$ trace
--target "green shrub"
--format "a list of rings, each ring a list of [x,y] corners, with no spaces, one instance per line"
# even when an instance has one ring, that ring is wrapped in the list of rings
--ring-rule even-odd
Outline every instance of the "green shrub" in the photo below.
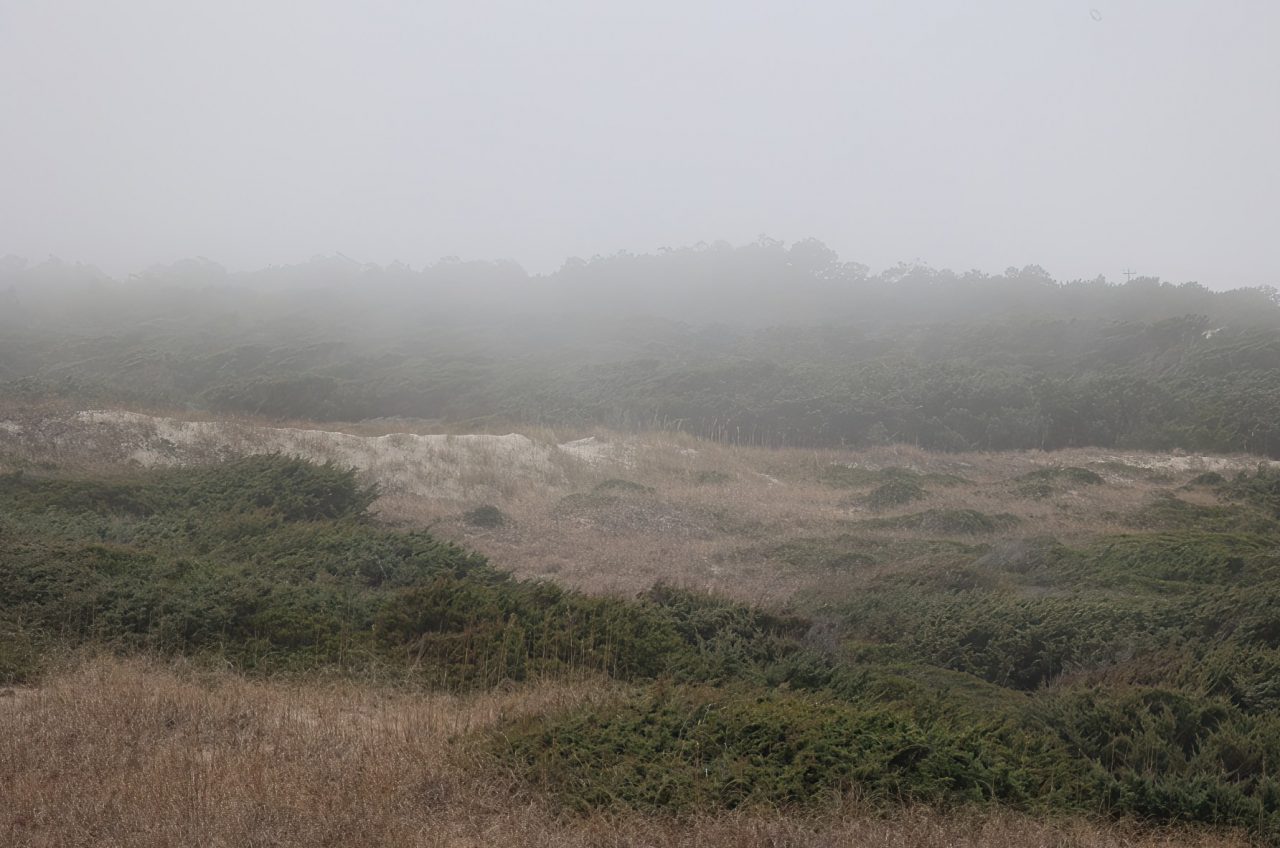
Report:
[[[842,538],[830,539],[797,539],[766,548],[764,555],[769,559],[779,561],[797,569],[808,570],[844,570],[874,564],[877,560],[875,556],[867,551],[868,547],[859,540]]]
[[[973,562],[976,568],[1002,571],[1022,575],[1034,572],[1044,572],[1051,569],[1063,559],[1067,549],[1051,536],[1041,536],[1029,538],[1002,540],[994,543],[986,553]]]
[[[531,716],[502,729],[490,747],[576,809],[632,807],[665,811],[815,805],[856,787],[865,798],[887,802],[920,801],[944,805],[997,800],[1023,807],[1069,797],[1067,787],[1089,784],[1090,765],[1072,761],[1052,735],[1032,732],[1014,720],[996,716],[962,729],[886,706],[860,706],[818,695],[700,687],[653,687],[616,702],[551,716]]]
[[[904,477],[896,477],[888,480],[878,486],[869,493],[865,499],[865,503],[871,508],[877,510],[887,509],[908,504],[926,498],[928,493],[915,479]]]
[[[1022,497],[1034,499],[1044,499],[1057,493],[1065,486],[1088,485],[1099,485],[1105,482],[1103,477],[1094,471],[1085,468],[1069,466],[1063,466],[1038,469],[1016,478],[1015,492]]]
[[[1146,505],[1127,517],[1127,522],[1135,527],[1187,531],[1222,532],[1226,531],[1259,534],[1274,533],[1277,529],[1277,523],[1275,519],[1261,513],[1253,507],[1234,504],[1206,506],[1185,501],[1170,493],[1162,493],[1154,498]]]
[[[1251,582],[1280,564],[1273,554],[1274,544],[1263,537],[1239,534],[1194,532],[1184,532],[1108,537],[1093,543],[1082,551],[1083,555],[1064,568],[1063,576],[1076,585],[1086,581],[1104,586],[1137,585],[1158,586],[1151,581],[1162,581],[1161,592],[1176,588],[1166,583],[1184,583],[1184,590],[1193,591],[1208,584]]]
[[[595,486],[593,492],[600,493],[635,494],[645,495],[654,493],[654,488],[630,481],[621,479],[608,479]]]
[[[507,520],[505,515],[497,506],[486,504],[477,507],[465,513],[463,517],[464,522],[472,527],[485,528],[496,528],[504,526]]]
[[[835,488],[858,489],[900,481],[911,482],[918,484],[928,483],[943,486],[953,486],[965,484],[967,480],[957,475],[931,472],[923,473],[907,468],[895,466],[878,469],[836,463],[826,466],[818,476],[819,481]]]
[[[1015,489],[1015,493],[1019,496],[1023,498],[1040,500],[1051,497],[1058,491],[1050,481],[1042,480],[1029,480],[1018,485]]]
[[[1221,474],[1213,471],[1209,471],[1197,475],[1185,484],[1189,487],[1215,487],[1223,485],[1227,482],[1226,478]]]
[[[1081,485],[1099,485],[1105,482],[1101,475],[1089,469],[1071,466],[1058,466],[1056,467],[1042,468],[1028,473],[1017,479],[1025,481],[1036,481],[1059,482]]]
[[[1257,533],[1181,530],[1110,537],[1073,549],[1045,537],[1016,540],[891,538],[890,534],[765,541],[743,553],[801,568],[854,569],[883,562],[895,566],[865,575],[848,598],[814,593],[811,618],[660,585],[634,598],[594,597],[498,572],[482,558],[426,534],[381,528],[366,515],[372,494],[348,471],[276,457],[94,481],[17,474],[0,477],[0,681],[31,680],[49,646],[92,642],[116,649],[214,655],[245,671],[303,673],[325,668],[459,690],[588,670],[637,686],[620,702],[516,721],[493,749],[574,806],[668,806],[690,809],[801,803],[854,787],[875,799],[948,804],[993,800],[1015,806],[1239,825],[1274,836],[1279,793],[1269,770],[1280,734],[1280,559],[1274,522],[1262,522]],[[862,527],[908,527],[927,532],[976,537],[1014,526],[1009,518],[956,509],[862,521]],[[1244,477],[1233,510],[1257,518],[1267,508],[1268,482]],[[644,492],[613,486],[577,497],[610,504]]]
[[[1266,510],[1271,516],[1280,518],[1280,468],[1261,464],[1253,474],[1240,473],[1220,490],[1227,496],[1248,503]]]
[[[882,480],[882,472],[859,466],[853,466],[842,464],[833,464],[825,467],[818,475],[818,481],[834,488],[866,488],[876,484]]]
[[[1272,715],[1256,717],[1245,716],[1219,701],[1154,688],[1137,687],[1101,695],[1092,691],[1070,692],[1046,699],[1035,711],[1057,733],[1073,756],[1093,762],[1106,771],[1110,779],[1102,800],[1111,809],[1140,817],[1167,821],[1191,819],[1213,824],[1253,827],[1263,834],[1280,835],[1280,783],[1266,765],[1280,758],[1280,722]]]
[[[911,529],[946,535],[984,535],[1017,526],[1022,520],[1011,514],[990,515],[976,510],[962,509],[932,509],[920,513],[868,520],[865,524],[869,527],[891,529]]]

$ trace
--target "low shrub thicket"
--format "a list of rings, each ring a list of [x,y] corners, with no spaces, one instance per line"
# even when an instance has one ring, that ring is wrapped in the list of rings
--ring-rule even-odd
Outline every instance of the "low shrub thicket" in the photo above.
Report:
[[[886,573],[850,599],[824,599],[817,622],[662,586],[634,598],[590,597],[545,583],[514,580],[479,557],[424,533],[393,532],[369,520],[366,510],[374,495],[348,471],[275,456],[127,479],[85,480],[10,474],[0,480],[0,682],[32,681],[49,646],[91,642],[112,648],[215,656],[253,674],[331,669],[456,690],[587,670],[631,684],[619,701],[512,721],[487,736],[488,749],[574,806],[702,808],[807,803],[851,788],[885,803],[910,800],[939,805],[993,801],[1027,809],[1099,812],[1245,826],[1270,839],[1280,833],[1280,793],[1272,771],[1280,756],[1280,587],[1275,535],[1193,531],[1120,535],[1074,549],[1042,537],[999,542],[836,538],[792,541],[769,554],[785,562],[849,569],[909,558],[922,568]],[[986,534],[1009,524],[996,515],[935,510],[876,522],[960,535]],[[1267,478],[1234,481],[1245,510],[1269,509]],[[608,498],[645,494],[615,485]]]

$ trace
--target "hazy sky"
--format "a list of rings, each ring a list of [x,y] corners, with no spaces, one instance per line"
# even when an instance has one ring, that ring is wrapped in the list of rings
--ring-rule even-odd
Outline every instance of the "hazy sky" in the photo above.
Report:
[[[771,2],[666,0],[497,2],[78,0],[0,0],[0,253],[89,261],[116,273],[199,254],[241,270],[339,251],[362,260],[420,265],[445,256],[513,259],[536,271],[556,268],[564,258],[703,241],[814,237],[874,269],[913,259],[959,270],[1039,263],[1060,278],[1134,271],[1217,286],[1280,282],[1280,6],[1276,0],[1016,0]]]

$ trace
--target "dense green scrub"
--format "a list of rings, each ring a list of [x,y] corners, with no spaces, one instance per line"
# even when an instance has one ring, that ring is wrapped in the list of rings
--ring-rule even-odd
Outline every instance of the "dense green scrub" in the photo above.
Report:
[[[1280,755],[1280,548],[1275,537],[1189,531],[1118,536],[1075,550],[1043,538],[974,546],[913,542],[877,543],[854,536],[789,545],[775,553],[805,566],[838,570],[913,556],[940,566],[892,576],[848,599],[815,601],[809,608],[824,622],[837,622],[843,639],[814,654],[822,628],[809,631],[808,647],[765,673],[771,687],[650,686],[617,703],[523,720],[501,743],[530,774],[576,805],[697,806],[792,803],[852,789],[886,803],[908,799],[942,805],[991,800],[1033,810],[1075,810],[1244,825],[1272,839],[1280,838],[1280,786],[1273,767]]]
[[[1157,325],[1054,321],[1042,337],[1003,336],[1013,328],[997,325],[870,329],[854,326],[724,330],[713,335],[676,323],[661,326],[649,340],[632,340],[637,331],[617,327],[618,343],[578,337],[573,325],[547,326],[546,335],[563,341],[513,350],[457,328],[438,328],[424,338],[350,339],[351,328],[332,327],[336,340],[317,350],[286,328],[207,332],[194,322],[186,332],[199,343],[151,328],[90,340],[96,354],[84,357],[85,338],[67,338],[62,331],[0,333],[0,398],[63,395],[85,404],[103,401],[192,406],[218,412],[333,421],[407,415],[469,427],[527,425],[669,428],[732,443],[819,446],[911,443],[935,450],[990,450],[1092,446],[1221,452],[1245,451],[1280,458],[1280,329],[1238,328],[1205,339],[1206,319],[1190,315],[1172,329]],[[18,361],[22,350],[43,351],[30,364]]]
[[[0,610],[11,628],[72,641],[92,640],[125,648],[216,654],[244,668],[268,671],[333,667],[412,677],[433,685],[473,686],[572,670],[597,670],[630,680],[676,672],[689,679],[717,681],[796,649],[795,634],[804,622],[662,590],[635,601],[583,596],[548,584],[516,581],[481,558],[423,533],[398,533],[373,524],[364,513],[374,493],[357,485],[352,472],[281,457],[255,457],[205,469],[160,473],[129,482],[38,479],[18,474],[0,477]]]
[[[118,286],[64,266],[0,276],[0,297],[13,288],[0,313],[0,398],[65,394],[84,404],[102,400],[320,421],[411,415],[468,427],[550,424],[675,429],[734,443],[817,445],[911,443],[940,450],[1113,446],[1280,455],[1280,296],[1266,288],[1215,293],[1196,284],[1056,282],[1034,266],[991,276],[902,267],[872,277],[811,241],[789,247],[768,241],[735,249],[721,246],[572,263],[545,279],[485,263],[447,264],[418,273],[388,269],[282,268],[237,280],[214,274],[204,287],[187,285],[175,269]],[[1031,480],[1028,488],[1044,492],[1057,480]]]
[[[623,683],[606,702],[514,720],[478,741],[486,751],[574,807],[702,808],[813,804],[833,793],[856,791],[883,804],[910,800],[939,805],[995,802],[1038,811],[1080,811],[1244,826],[1274,840],[1280,833],[1280,538],[1264,533],[1165,529],[1106,538],[1076,549],[1042,538],[981,542],[882,542],[854,535],[789,543],[774,552],[788,567],[841,569],[918,557],[921,569],[889,572],[854,597],[805,601],[805,615],[773,613],[661,586],[631,599],[589,597],[544,583],[516,581],[478,557],[430,536],[381,528],[365,512],[373,496],[348,471],[280,457],[257,457],[209,467],[104,480],[15,474],[0,477],[0,680],[30,679],[48,650],[77,644],[218,658],[250,673],[339,672],[413,684],[461,689],[581,671],[605,674]],[[1270,518],[1276,507],[1274,476],[1261,472],[1217,485],[1241,517]]]

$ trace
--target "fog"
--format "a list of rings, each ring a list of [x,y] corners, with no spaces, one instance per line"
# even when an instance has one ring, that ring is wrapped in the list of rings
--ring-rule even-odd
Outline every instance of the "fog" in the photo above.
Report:
[[[1123,270],[1218,288],[1276,283],[1280,276],[1274,237],[1280,170],[1280,62],[1275,51],[1280,6],[1267,0],[1229,3],[1114,0],[987,2],[641,3],[191,2],[54,0],[29,4],[0,0],[0,254],[91,262],[118,276],[187,257],[206,256],[235,271],[341,253],[365,262],[425,265],[446,256],[516,262],[534,273],[554,270],[566,259],[719,240],[819,238],[842,256],[880,270],[902,261],[987,272],[1036,263],[1060,279],[1122,276]]]

